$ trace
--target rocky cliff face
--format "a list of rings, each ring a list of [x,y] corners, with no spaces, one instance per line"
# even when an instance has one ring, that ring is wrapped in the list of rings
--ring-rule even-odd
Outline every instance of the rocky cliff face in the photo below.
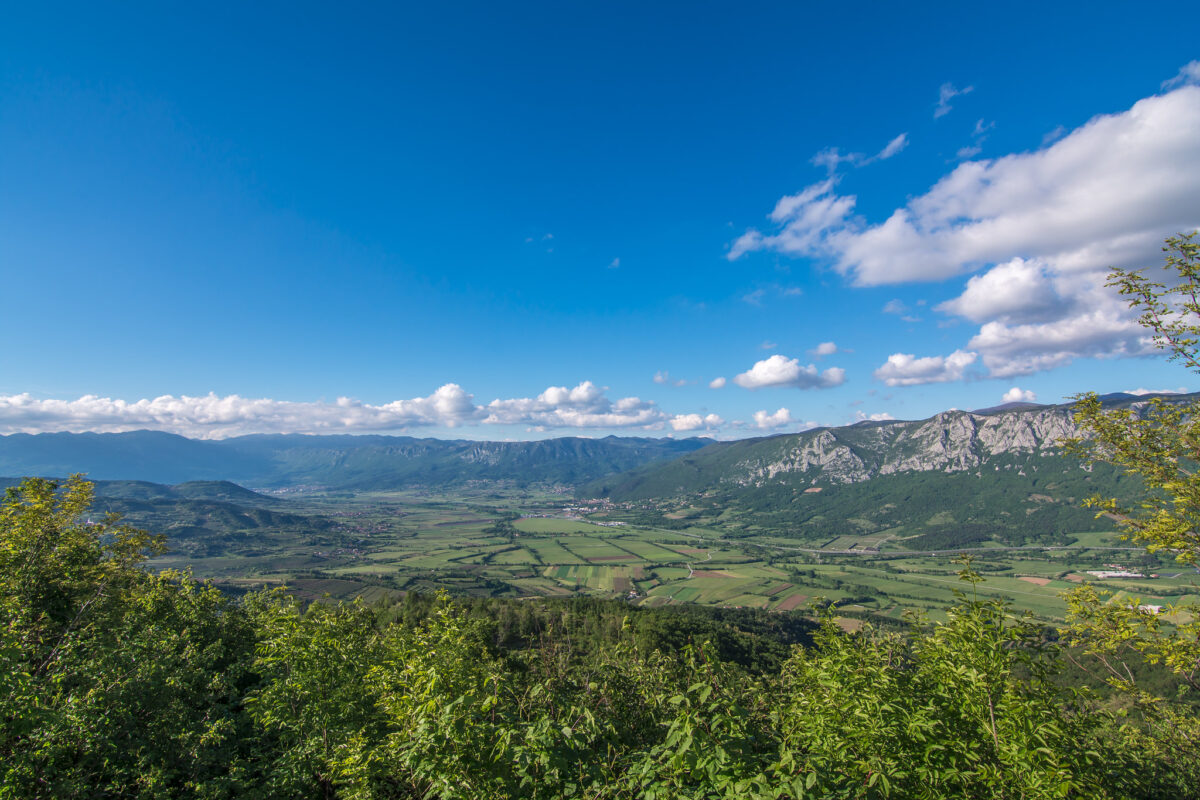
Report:
[[[771,445],[737,462],[723,480],[747,486],[761,485],[796,472],[811,476],[812,483],[857,483],[877,476],[903,472],[932,471],[955,472],[981,469],[998,456],[1029,457],[1058,454],[1061,440],[1079,435],[1068,406],[1055,406],[984,414],[956,411],[943,412],[925,421],[893,422],[825,429],[765,441]]]

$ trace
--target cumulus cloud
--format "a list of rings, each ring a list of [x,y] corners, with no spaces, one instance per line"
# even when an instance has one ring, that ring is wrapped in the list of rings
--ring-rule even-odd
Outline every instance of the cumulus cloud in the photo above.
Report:
[[[676,415],[668,421],[670,425],[675,431],[693,431],[703,429],[714,430],[720,428],[724,423],[723,418],[715,414],[710,414],[702,416],[698,413]]]
[[[861,411],[855,411],[855,422],[874,421],[888,421],[895,420],[894,416],[886,412],[867,414]]]
[[[456,384],[446,384],[428,396],[375,405],[344,397],[332,402],[304,402],[210,394],[196,397],[167,395],[134,401],[87,395],[74,400],[40,399],[27,394],[0,396],[0,433],[81,432],[119,432],[146,429],[161,430],[195,438],[216,439],[253,433],[371,433],[434,427],[455,427],[466,424],[523,424],[541,428],[660,428],[669,417],[653,403],[632,397],[613,400],[588,380],[573,388],[550,387],[535,398],[497,399],[484,406],[477,405],[472,395]]]
[[[786,408],[779,408],[776,412],[770,413],[765,410],[756,411],[753,415],[754,425],[758,428],[764,430],[775,430],[797,424],[796,420],[792,418],[790,410]]]
[[[1101,271],[1057,273],[1044,262],[1017,258],[971,278],[960,296],[937,306],[937,310],[962,316],[982,325],[967,346],[979,352],[992,377],[1018,376],[1066,365],[1076,358],[1148,355],[1154,351],[1152,341],[1122,298],[1105,286],[1106,274]]]
[[[1071,301],[1060,296],[1044,263],[1017,258],[992,268],[985,273],[970,278],[961,296],[935,306],[936,310],[961,316],[976,322],[998,319],[1020,322],[1044,321],[1058,317],[1071,305]]]
[[[780,200],[769,218],[780,227],[773,235],[750,230],[732,244],[730,259],[754,250],[772,250],[791,255],[825,257],[860,286],[923,280],[938,280],[1018,257],[1039,258],[1056,270],[1073,271],[1120,266],[1142,266],[1155,260],[1164,237],[1200,224],[1200,184],[1192,179],[1200,165],[1200,86],[1185,86],[1165,95],[1144,98],[1126,112],[1099,116],[1043,149],[960,165],[926,192],[895,211],[881,224],[867,225],[853,214],[857,197],[837,195],[834,177]]]
[[[730,258],[760,249],[824,259],[858,286],[947,279],[974,272],[959,296],[937,306],[940,312],[969,320],[981,326],[964,349],[977,353],[993,378],[1021,375],[1065,365],[1077,358],[1138,356],[1149,352],[1145,335],[1128,308],[1103,283],[1110,266],[1135,269],[1161,263],[1161,242],[1168,236],[1200,225],[1200,135],[1200,85],[1195,85],[1200,66],[1187,65],[1170,83],[1171,92],[1142,99],[1124,112],[1101,115],[1033,151],[962,164],[878,224],[869,224],[855,214],[856,197],[839,195],[834,177],[780,200],[771,215],[774,231],[749,230],[731,245]],[[991,127],[980,120],[974,133],[978,139]],[[905,314],[903,303],[885,306],[887,312]]]
[[[1002,402],[1007,403],[1023,402],[1024,403],[1032,403],[1036,402],[1036,394],[1030,390],[1024,390],[1014,386],[1002,395]]]
[[[709,382],[709,387],[713,389],[719,389],[725,386],[727,381],[725,377],[717,377]]]
[[[117,432],[144,429],[164,430],[197,438],[223,438],[247,433],[276,432],[334,433],[381,431],[430,426],[451,427],[481,419],[482,413],[468,393],[456,384],[446,384],[429,396],[372,406],[343,396],[334,402],[297,402],[210,394],[200,397],[167,395],[133,402],[89,395],[73,400],[39,399],[27,394],[0,397],[0,432],[74,431]]]
[[[835,354],[839,352],[837,345],[834,342],[830,341],[828,342],[822,342],[817,345],[817,347],[810,351],[816,357],[821,357]]]
[[[603,428],[648,427],[660,424],[666,420],[666,415],[652,402],[633,397],[611,400],[605,395],[604,390],[589,381],[584,381],[571,390],[565,387],[549,387],[535,398],[494,400],[482,409],[485,413],[483,424],[526,424],[546,428]]]
[[[952,109],[950,102],[953,98],[970,93],[974,90],[974,86],[968,86],[962,89],[958,89],[951,83],[948,82],[941,85],[939,89],[939,99],[933,114],[934,118],[939,118],[949,113]]]
[[[845,382],[845,374],[843,369],[834,366],[821,372],[815,365],[802,366],[797,359],[777,354],[755,363],[751,369],[734,377],[734,382],[746,389],[756,389],[768,387],[790,387],[804,389],[835,387]]]
[[[1010,324],[1003,321],[992,321],[984,324],[967,346],[979,352],[991,376],[1000,378],[1026,375],[1063,366],[1080,357],[1110,357],[1147,355],[1155,352],[1151,337],[1124,308],[1101,307],[1049,322],[1033,324]]]
[[[974,363],[978,357],[977,353],[958,350],[947,356],[933,356],[918,358],[912,354],[898,353],[892,354],[883,365],[874,371],[874,377],[889,386],[907,386],[955,381],[963,378],[967,367]]]

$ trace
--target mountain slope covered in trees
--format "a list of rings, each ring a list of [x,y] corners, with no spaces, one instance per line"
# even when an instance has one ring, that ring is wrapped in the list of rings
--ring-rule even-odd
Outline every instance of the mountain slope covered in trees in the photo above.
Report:
[[[1063,468],[1084,469],[1079,461],[1060,462],[1062,440],[1080,435],[1072,416],[1072,404],[1049,406],[1020,404],[1011,408],[991,409],[978,412],[946,411],[926,420],[866,422],[844,427],[816,429],[800,433],[717,443],[669,462],[642,466],[622,475],[609,476],[582,486],[579,494],[629,500],[701,494],[715,490],[751,490],[781,486],[825,489],[904,473],[991,474],[1004,470],[1031,473],[1045,468],[1060,472]],[[1144,408],[1149,398],[1110,394],[1107,406]],[[1198,395],[1170,396],[1172,402],[1193,401]]]

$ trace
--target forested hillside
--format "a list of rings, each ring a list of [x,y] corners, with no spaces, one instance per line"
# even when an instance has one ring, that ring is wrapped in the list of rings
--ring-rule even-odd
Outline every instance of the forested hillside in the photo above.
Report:
[[[1005,545],[1066,543],[1071,532],[1106,530],[1112,524],[1081,507],[1082,499],[1097,494],[1128,499],[1144,491],[1140,479],[1104,463],[1089,465],[1063,454],[1063,441],[1081,434],[1072,417],[1072,406],[1014,405],[971,413],[953,410],[916,422],[875,422],[763,438],[717,443],[670,461],[647,465],[585,484],[576,491],[581,498],[593,497],[659,512],[654,524],[667,525],[680,521],[718,526],[730,533],[769,533],[814,541],[855,531],[867,535],[891,534],[915,549],[940,549],[994,541]],[[1103,407],[1144,413],[1148,400],[1120,393],[1106,397]],[[1171,403],[1188,403],[1194,396],[1169,397]]]
[[[1051,406],[1020,404],[977,412],[948,411],[920,421],[866,422],[844,427],[820,428],[804,432],[718,443],[668,462],[647,465],[584,485],[578,490],[581,496],[600,496],[620,501],[703,495],[714,491],[739,501],[753,496],[756,489],[788,486],[799,490],[861,483],[892,475],[911,473],[970,474],[991,479],[1006,471],[1045,482],[1054,480],[1054,476],[1086,469],[1078,460],[1061,460],[1062,442],[1081,433],[1073,418],[1074,404]],[[1135,414],[1144,412],[1155,395],[1140,397],[1117,393],[1106,397],[1103,407],[1131,409]],[[1164,397],[1170,403],[1185,404],[1196,399],[1198,395],[1173,395]]]
[[[801,619],[712,612],[621,611],[616,603],[522,605],[483,600],[469,606],[413,597],[397,605],[300,603],[284,591],[254,593],[237,602],[181,573],[149,574],[137,566],[162,540],[110,520],[88,522],[89,485],[33,480],[9,491],[0,512],[0,796],[18,798],[152,797],[234,798],[751,798],[1187,798],[1200,796],[1200,729],[1188,695],[1118,706],[1063,685],[1067,643],[971,591],[979,576],[964,565],[961,600],[937,623],[917,621],[905,632],[844,631],[829,616],[814,630]],[[1092,665],[1081,639],[1070,658]],[[1195,690],[1185,669],[1178,670],[1185,693]],[[1101,651],[1108,665],[1130,654]]]

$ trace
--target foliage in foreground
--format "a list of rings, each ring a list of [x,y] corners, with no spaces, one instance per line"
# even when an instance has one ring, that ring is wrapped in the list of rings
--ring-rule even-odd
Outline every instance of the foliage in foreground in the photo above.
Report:
[[[908,634],[863,631],[848,635],[827,619],[810,648],[796,647],[779,671],[756,675],[722,659],[704,642],[667,653],[639,646],[635,637],[619,634],[605,646],[569,647],[551,635],[539,646],[508,651],[491,647],[485,621],[467,617],[443,598],[434,614],[415,624],[399,624],[360,604],[301,604],[282,592],[259,593],[237,603],[180,573],[149,575],[137,563],[158,541],[109,519],[95,525],[84,520],[91,487],[76,478],[62,486],[33,478],[6,495],[0,517],[0,797],[521,798],[702,798],[1197,797],[1200,746],[1177,731],[1195,730],[1195,718],[1163,700],[1158,712],[1122,720],[1084,695],[1060,689],[1053,677],[1062,664],[1062,647],[1002,605],[963,594],[942,624],[916,623]]]

